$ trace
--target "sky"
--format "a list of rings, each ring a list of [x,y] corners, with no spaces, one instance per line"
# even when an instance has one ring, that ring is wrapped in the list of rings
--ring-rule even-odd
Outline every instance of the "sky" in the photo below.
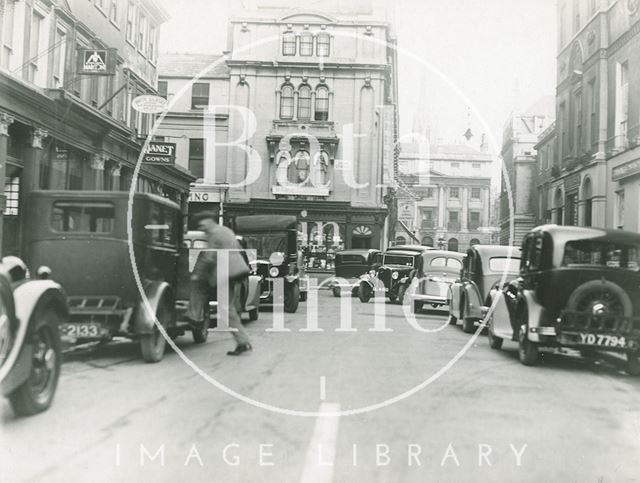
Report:
[[[555,91],[556,61],[556,0],[397,0],[388,2],[389,8],[395,7],[395,29],[398,39],[398,75],[401,134],[413,130],[415,116],[421,116],[432,132],[432,140],[447,143],[463,142],[462,134],[470,127],[473,134],[472,144],[479,144],[483,132],[492,136],[500,145],[505,122],[514,110],[524,110],[545,95],[553,95]],[[226,49],[227,23],[231,9],[239,4],[240,0],[160,0],[172,18],[162,28],[160,51],[206,53],[220,53]],[[441,72],[442,76],[435,74],[425,63]]]

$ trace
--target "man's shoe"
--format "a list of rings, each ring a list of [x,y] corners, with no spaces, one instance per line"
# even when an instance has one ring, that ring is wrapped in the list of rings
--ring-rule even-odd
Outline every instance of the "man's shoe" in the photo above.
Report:
[[[227,355],[232,356],[237,356],[243,353],[243,352],[250,351],[252,350],[252,346],[248,343],[244,344],[241,344],[236,347],[233,351],[229,351],[228,350]]]

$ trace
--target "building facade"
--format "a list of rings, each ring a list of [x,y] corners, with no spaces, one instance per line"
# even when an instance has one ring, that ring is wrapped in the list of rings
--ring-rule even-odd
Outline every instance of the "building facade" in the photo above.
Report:
[[[640,197],[640,98],[637,94],[640,90],[640,4],[634,0],[571,2],[565,0],[559,3],[557,114],[556,131],[557,152],[554,167],[550,174],[550,188],[544,201],[551,209],[551,221],[562,224],[622,228],[634,231],[640,231],[639,205]]]
[[[0,174],[6,178],[2,200],[2,255],[22,255],[24,251],[22,233],[26,220],[22,217],[29,192],[36,189],[69,190],[128,190],[147,134],[153,124],[153,116],[133,109],[132,100],[140,94],[155,94],[157,80],[156,65],[160,25],[169,17],[154,0],[127,1],[73,0],[1,0],[0,5]],[[162,194],[182,203],[186,201],[191,175],[188,171],[172,166],[143,165],[140,170],[137,190]]]
[[[538,137],[553,121],[554,102],[552,97],[543,98],[533,106],[522,113],[514,113],[506,123],[503,134],[503,142],[501,154],[503,161],[503,166],[501,187],[499,224],[500,230],[499,242],[503,245],[520,245],[524,235],[535,226],[537,207],[536,203],[537,193],[536,187],[537,171],[536,153],[535,146],[538,141]]]
[[[190,126],[201,121],[192,115],[198,108],[193,99],[208,89],[197,84],[209,83],[213,97],[209,103],[217,106],[202,114],[205,127],[200,136],[204,141],[202,181],[193,186],[191,212],[220,207],[219,200],[224,202],[224,217],[251,214],[288,214],[296,216],[299,222],[299,238],[305,252],[319,264],[330,269],[333,252],[345,248],[378,248],[386,244],[385,227],[387,208],[383,198],[393,174],[394,143],[397,138],[397,97],[395,40],[389,23],[364,15],[343,17],[326,13],[270,9],[230,20],[225,74],[228,92],[216,98],[216,82],[224,83],[213,74],[224,69],[220,65],[192,83],[185,92],[186,99],[172,105],[171,111],[189,111]],[[176,123],[178,112],[169,112],[157,134],[168,136],[197,135]],[[193,156],[186,156],[186,147],[179,158],[184,165],[194,167]],[[179,81],[163,72],[162,80],[178,87]],[[223,201],[213,194],[208,203],[202,202],[207,192],[224,194]],[[227,141],[227,146],[220,146],[220,138]]]
[[[399,162],[398,219],[396,226],[394,244],[418,243],[427,246],[440,247],[455,251],[464,251],[473,244],[491,244],[490,220],[491,216],[491,175],[494,158],[488,153],[479,151],[467,145],[441,145],[432,147],[428,153],[420,153],[417,144],[402,144]]]

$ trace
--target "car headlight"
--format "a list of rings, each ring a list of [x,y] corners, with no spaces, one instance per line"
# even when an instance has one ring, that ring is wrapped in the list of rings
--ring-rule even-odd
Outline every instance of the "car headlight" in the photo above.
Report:
[[[269,259],[269,263],[272,265],[280,265],[284,262],[285,258],[285,256],[283,252],[274,252],[270,255]]]
[[[392,274],[392,278],[393,280],[397,280],[399,276],[399,273],[397,272],[393,272]]]
[[[369,273],[369,275],[374,276],[376,275],[376,271],[374,270],[370,270]]]
[[[276,277],[279,275],[279,271],[278,267],[272,267],[269,269],[269,273],[271,277]]]

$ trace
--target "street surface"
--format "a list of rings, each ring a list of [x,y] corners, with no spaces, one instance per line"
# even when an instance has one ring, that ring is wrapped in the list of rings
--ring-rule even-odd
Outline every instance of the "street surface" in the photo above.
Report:
[[[612,358],[587,361],[572,353],[545,353],[543,364],[532,368],[519,364],[515,343],[506,343],[502,351],[492,351],[483,334],[444,375],[412,396],[373,411],[337,417],[297,416],[273,412],[238,400],[208,383],[170,349],[159,364],[143,364],[137,344],[124,341],[67,355],[55,403],[45,414],[17,420],[5,399],[0,403],[1,441],[0,481],[4,483],[23,481],[72,482],[208,481],[213,482],[471,482],[623,482],[640,480],[640,381],[624,374],[621,363]],[[320,332],[299,332],[307,325],[306,304],[302,302],[297,314],[284,314],[286,332],[267,332],[275,314],[262,310],[259,321],[247,324],[255,350],[235,359],[224,354],[235,345],[229,335],[212,332],[205,346],[195,346],[188,335],[176,340],[181,350],[208,375],[247,398],[291,411],[346,411],[384,402],[414,388],[443,368],[470,340],[458,327],[447,326],[445,315],[422,314],[417,318],[424,329],[443,329],[432,333],[420,333],[405,322],[400,305],[386,304],[386,326],[394,332],[372,332],[374,303],[361,304],[357,298],[337,299],[326,290],[318,294]],[[340,326],[340,302],[350,303],[354,332],[335,332]]]

